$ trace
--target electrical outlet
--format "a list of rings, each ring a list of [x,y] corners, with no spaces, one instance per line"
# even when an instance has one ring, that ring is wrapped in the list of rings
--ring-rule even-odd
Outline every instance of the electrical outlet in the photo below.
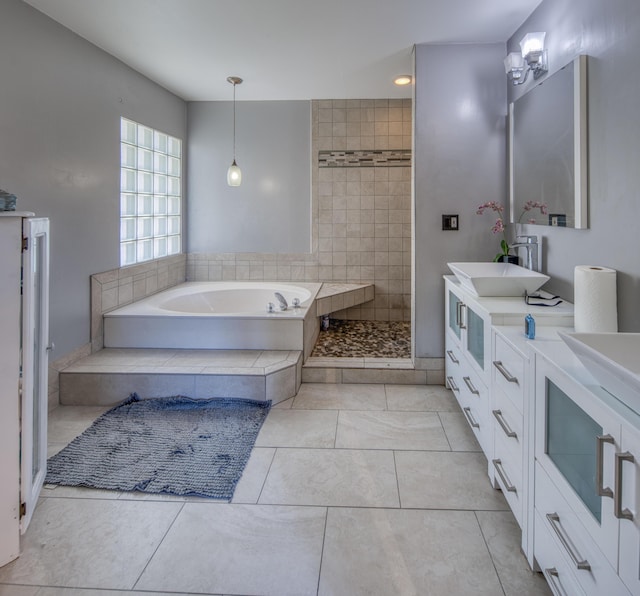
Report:
[[[449,214],[447,215],[442,215],[442,230],[451,231],[451,230],[456,231],[459,229],[459,216],[456,214]]]

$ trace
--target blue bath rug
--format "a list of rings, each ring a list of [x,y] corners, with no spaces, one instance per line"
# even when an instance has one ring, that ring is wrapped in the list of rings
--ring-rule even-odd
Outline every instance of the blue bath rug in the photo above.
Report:
[[[181,396],[164,398],[141,399],[134,393],[129,399],[100,416],[90,427],[61,451],[48,460],[46,484],[89,487],[101,489],[207,497],[230,501],[241,476],[261,427],[272,403],[242,399],[193,399]]]

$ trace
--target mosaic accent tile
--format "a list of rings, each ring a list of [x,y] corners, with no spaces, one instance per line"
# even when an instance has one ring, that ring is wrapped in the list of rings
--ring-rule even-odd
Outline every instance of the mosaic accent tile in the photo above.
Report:
[[[330,319],[329,329],[321,331],[311,355],[312,357],[353,358],[359,357],[378,358],[411,358],[410,322]]]
[[[373,150],[369,151],[361,150],[331,151],[319,150],[318,164],[320,168],[327,167],[385,167],[411,166],[411,150]]]

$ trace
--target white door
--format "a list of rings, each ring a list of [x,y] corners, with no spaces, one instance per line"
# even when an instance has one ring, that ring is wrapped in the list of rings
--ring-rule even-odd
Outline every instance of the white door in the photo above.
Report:
[[[47,452],[49,308],[49,220],[45,218],[24,218],[23,223],[22,318],[21,375],[21,533],[25,532],[33,514],[46,474]]]

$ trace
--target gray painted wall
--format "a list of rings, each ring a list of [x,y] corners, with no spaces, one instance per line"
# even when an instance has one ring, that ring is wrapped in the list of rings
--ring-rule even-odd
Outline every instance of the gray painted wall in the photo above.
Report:
[[[2,0],[0,26],[0,187],[17,194],[19,210],[29,210],[51,219],[51,337],[56,345],[52,361],[89,342],[90,308],[90,274],[119,267],[119,150],[120,116],[127,117],[181,138],[186,138],[186,103],[19,0]]]
[[[581,54],[589,55],[589,224],[589,230],[560,229],[537,226],[524,226],[529,233],[541,233],[546,243],[546,271],[552,278],[547,286],[572,301],[574,266],[579,265],[601,265],[618,270],[618,310],[620,331],[640,332],[638,309],[640,297],[640,237],[636,231],[640,218],[640,117],[638,113],[640,102],[640,81],[637,58],[640,53],[640,1],[632,0],[545,0],[508,42],[509,51],[517,50],[520,39],[529,31],[547,31],[546,44],[549,49],[550,74]],[[510,101],[530,87],[528,82],[523,89],[510,87]]]
[[[499,240],[489,232],[493,221],[489,215],[477,216],[475,212],[478,205],[489,200],[505,200],[505,166],[506,83],[502,61],[505,55],[505,44],[423,45],[416,46],[415,63],[415,153],[414,158],[415,182],[415,356],[420,357],[442,357],[444,352],[444,289],[443,274],[450,274],[446,262],[491,260],[498,251]],[[442,231],[442,214],[459,214],[460,231]]]
[[[280,101],[236,102],[236,158],[242,172],[242,184],[238,187],[228,187],[225,175],[233,157],[233,102],[189,102],[188,107],[188,172],[190,205],[187,241],[187,251],[191,253],[229,253],[233,252],[272,253],[308,253],[311,249],[311,162],[310,158],[311,104],[305,101]],[[236,99],[243,92],[241,86],[236,88]]]

